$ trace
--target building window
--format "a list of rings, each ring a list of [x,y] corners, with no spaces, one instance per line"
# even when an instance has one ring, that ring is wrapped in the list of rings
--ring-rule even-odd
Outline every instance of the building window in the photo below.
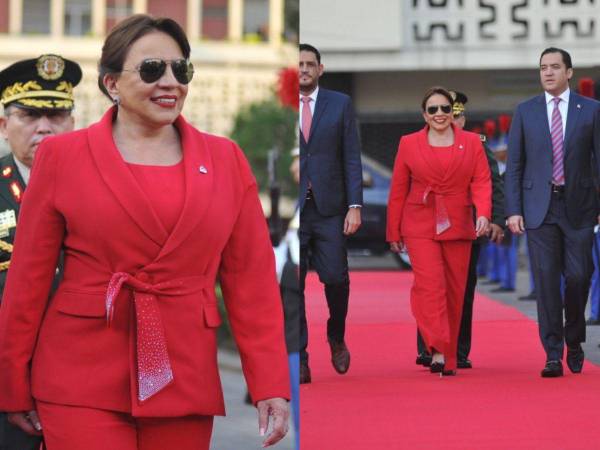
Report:
[[[132,0],[106,0],[106,27],[107,33],[120,21],[131,15],[133,12],[133,7]]]
[[[64,25],[65,27],[64,34],[71,36],[83,36],[89,34],[91,31],[91,8],[92,10],[91,0],[65,0],[65,16]]]
[[[227,38],[228,30],[228,0],[205,0],[201,2],[202,14],[201,12],[202,24],[201,28],[202,32],[202,38],[213,40],[223,40]]]
[[[267,41],[269,36],[269,0],[244,0],[244,16],[243,29],[244,39],[250,41]]]
[[[50,0],[23,0],[22,23],[22,32],[25,34],[50,34]]]

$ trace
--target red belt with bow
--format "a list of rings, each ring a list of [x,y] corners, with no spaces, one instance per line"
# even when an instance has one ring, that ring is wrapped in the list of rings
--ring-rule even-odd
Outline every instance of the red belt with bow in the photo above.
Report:
[[[184,277],[152,285],[148,283],[150,276],[143,272],[135,276],[121,271],[113,274],[109,283],[106,295],[106,316],[108,327],[112,322],[116,299],[124,284],[133,290],[136,315],[137,341],[137,365],[138,399],[143,402],[160,391],[173,381],[174,377],[169,358],[163,325],[156,295],[165,296],[173,296],[193,294],[211,286],[208,278],[201,276]]]
[[[434,191],[432,186],[427,186],[424,192],[423,197],[423,204],[426,205],[429,194],[433,192],[434,196],[435,203],[434,207],[435,209],[436,227],[436,234],[440,234],[451,227],[451,223],[449,218],[443,195],[439,193]]]

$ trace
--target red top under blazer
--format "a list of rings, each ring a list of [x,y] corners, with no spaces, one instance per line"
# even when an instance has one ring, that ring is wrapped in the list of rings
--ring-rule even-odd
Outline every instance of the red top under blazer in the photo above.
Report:
[[[171,234],[167,232],[115,146],[112,136],[112,121],[115,110],[111,109],[94,126],[44,140],[38,151],[29,184],[23,200],[14,251],[0,313],[0,411],[26,411],[35,407],[31,397],[48,402],[128,412],[137,417],[159,417],[225,414],[217,363],[216,329],[221,322],[214,291],[215,279],[219,276],[235,339],[238,345],[249,390],[254,401],[275,397],[289,398],[289,376],[283,329],[283,315],[274,266],[274,257],[252,172],[241,150],[230,140],[197,131],[180,116],[175,123],[181,137],[185,175],[185,199],[180,218]],[[154,330],[163,331],[174,378],[168,386],[145,401],[138,400],[136,372],[136,319],[134,293],[155,294],[159,321]],[[117,295],[111,327],[107,327],[107,287],[115,272],[131,276]],[[64,279],[50,301],[48,295],[61,247],[65,254]]]
[[[400,242],[402,237],[423,238],[438,240],[471,240],[476,238],[473,216],[473,204],[478,216],[491,217],[491,182],[489,166],[479,135],[465,131],[453,126],[455,135],[450,164],[447,170],[444,170],[435,152],[428,143],[428,126],[420,131],[403,136],[400,141],[394,167],[388,203],[386,241],[391,242]],[[438,234],[435,225],[446,217],[450,220],[450,227]]]

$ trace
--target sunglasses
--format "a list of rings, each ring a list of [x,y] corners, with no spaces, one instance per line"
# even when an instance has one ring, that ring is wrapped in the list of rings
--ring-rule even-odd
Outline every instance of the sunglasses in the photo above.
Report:
[[[433,115],[437,113],[439,109],[445,114],[449,114],[452,110],[452,106],[448,104],[444,105],[433,105],[426,108],[426,110],[429,115]]]
[[[146,83],[153,83],[159,80],[165,73],[168,64],[170,65],[175,79],[181,84],[186,85],[193,79],[194,69],[192,63],[183,58],[169,61],[156,58],[143,60],[137,68],[133,70],[121,70],[127,72],[139,72],[140,78]]]

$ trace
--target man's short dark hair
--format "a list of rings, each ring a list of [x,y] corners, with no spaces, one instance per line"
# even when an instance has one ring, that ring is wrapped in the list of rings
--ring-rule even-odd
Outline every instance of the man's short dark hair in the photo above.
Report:
[[[542,59],[544,55],[551,53],[561,53],[563,62],[568,70],[572,68],[572,62],[570,54],[566,51],[562,49],[554,47],[548,47],[541,53],[540,60],[540,66],[541,64],[541,59]]]
[[[318,64],[321,64],[321,56],[319,51],[313,46],[309,44],[303,43],[302,42],[299,46],[299,50],[300,52],[304,51],[308,51],[314,53],[316,57]]]

